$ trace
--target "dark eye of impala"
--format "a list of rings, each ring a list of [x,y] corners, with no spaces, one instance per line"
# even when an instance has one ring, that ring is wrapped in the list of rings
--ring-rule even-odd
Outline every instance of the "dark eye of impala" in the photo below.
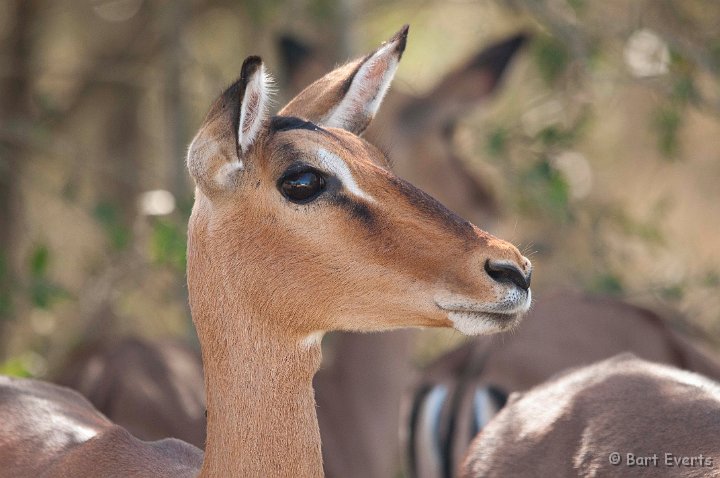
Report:
[[[314,169],[307,168],[298,170],[286,172],[281,178],[278,183],[278,188],[283,195],[290,201],[298,203],[306,203],[311,201],[318,197],[324,190],[326,186],[325,179],[322,174]]]

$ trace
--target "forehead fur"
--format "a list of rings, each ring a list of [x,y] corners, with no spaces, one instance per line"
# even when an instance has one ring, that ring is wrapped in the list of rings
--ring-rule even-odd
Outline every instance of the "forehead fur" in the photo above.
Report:
[[[324,128],[313,123],[296,117],[275,116],[269,120],[268,139],[271,149],[286,156],[298,153],[305,155],[313,155],[321,148],[339,156],[350,166],[357,162],[370,162],[387,170],[389,165],[387,159],[383,153],[374,146],[356,135],[345,130],[336,128]]]

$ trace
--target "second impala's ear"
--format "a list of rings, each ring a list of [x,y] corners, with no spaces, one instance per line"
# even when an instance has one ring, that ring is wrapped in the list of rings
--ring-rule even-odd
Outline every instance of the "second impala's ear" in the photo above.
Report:
[[[423,126],[415,130],[418,135],[426,134],[427,128],[441,128],[454,123],[463,115],[467,114],[496,92],[508,67],[528,38],[527,34],[520,33],[493,44],[481,50],[463,65],[447,74],[429,93],[408,103],[401,112],[399,120],[406,124],[412,124]]]
[[[306,88],[280,111],[280,115],[302,117],[323,126],[341,128],[359,135],[365,130],[377,111],[390,85],[405,47],[409,26],[406,25],[378,49],[369,55],[340,67],[329,73]]]

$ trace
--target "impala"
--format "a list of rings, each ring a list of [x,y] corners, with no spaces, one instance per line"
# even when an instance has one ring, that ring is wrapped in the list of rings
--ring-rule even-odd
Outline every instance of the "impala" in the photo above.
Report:
[[[555,378],[525,393],[512,394],[507,405],[472,442],[460,474],[464,478],[485,477],[492,478],[540,476],[589,478],[594,477],[665,476],[688,478],[715,477],[720,476],[720,385],[700,375],[639,359],[631,354],[623,354],[589,366],[579,368]]]
[[[174,340],[151,340],[134,337],[125,337],[112,342],[104,340],[98,343],[82,344],[64,365],[62,371],[53,381],[78,391],[109,419],[125,428],[136,437],[145,440],[155,440],[168,437],[178,438],[203,449],[205,442],[206,422],[205,417],[206,403],[204,393],[202,364],[199,351],[182,341]]]
[[[312,477],[324,474],[312,382],[320,362],[320,337],[328,330],[376,331],[406,326],[453,327],[466,334],[494,333],[514,327],[529,307],[531,264],[515,247],[478,229],[388,170],[385,156],[360,137],[379,107],[404,51],[408,28],[404,28],[372,54],[338,68],[309,86],[273,117],[268,117],[269,78],[259,57],[246,58],[239,79],[216,100],[189,148],[187,164],[197,190],[188,232],[188,282],[191,311],[201,346],[208,412],[206,453],[177,439],[143,443],[105,418],[75,392],[37,381],[3,378],[0,384],[0,467],[11,476],[83,476],[89,472],[103,476],[284,476]]]
[[[438,197],[453,210],[477,225],[497,216],[497,205],[489,182],[468,170],[456,149],[451,132],[454,124],[470,111],[484,105],[499,88],[507,67],[525,41],[525,34],[516,34],[485,47],[457,67],[444,74],[429,92],[421,95],[408,95],[391,87],[383,100],[382,107],[363,136],[369,142],[389,151],[396,174]],[[408,329],[379,334],[336,333],[330,340],[314,383],[323,448],[324,469],[327,475],[342,477],[392,476],[399,467],[400,451],[397,436],[400,397],[414,381],[417,371],[408,359],[415,334]],[[205,443],[205,401],[200,357],[192,347],[181,343],[129,337],[80,347],[64,366],[55,382],[80,391],[105,415],[141,439],[180,438],[202,448]],[[301,91],[331,65],[322,65],[313,49],[285,37],[281,52],[291,93]]]

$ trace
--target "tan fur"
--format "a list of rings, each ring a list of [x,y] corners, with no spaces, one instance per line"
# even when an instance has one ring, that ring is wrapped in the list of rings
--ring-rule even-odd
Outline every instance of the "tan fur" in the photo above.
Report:
[[[303,92],[303,97],[299,96],[290,101],[278,114],[288,116],[298,116],[307,119],[318,121],[326,116],[337,103],[342,99],[344,92],[344,81],[355,73],[364,59],[358,59],[342,66],[334,70],[329,74],[311,84]]]
[[[154,442],[142,442],[120,427],[114,425],[102,415],[83,397],[74,391],[39,381],[0,377],[0,475],[11,477],[50,477],[71,478],[82,476],[162,478],[195,476],[202,461],[202,451],[179,440],[169,439]]]
[[[280,476],[315,477],[323,475],[319,433],[311,380],[320,365],[320,347],[316,334],[329,330],[380,330],[406,326],[449,326],[452,315],[437,304],[437,296],[455,294],[484,307],[507,306],[508,293],[529,300],[529,292],[485,272],[485,262],[510,262],[528,281],[531,265],[514,246],[483,232],[443,208],[438,202],[384,170],[385,159],[376,149],[346,130],[311,126],[284,129],[265,117],[257,134],[238,136],[238,117],[255,124],[253,98],[266,96],[265,81],[255,81],[263,68],[260,58],[250,57],[244,62],[240,79],[216,101],[188,153],[188,166],[198,188],[188,230],[188,281],[191,311],[202,349],[208,410],[207,445],[200,476]],[[320,145],[346,162],[356,182],[375,199],[372,203],[351,198],[337,177],[327,177],[333,185],[314,202],[298,205],[281,196],[277,185],[286,169],[300,160],[322,170],[316,153]],[[98,442],[97,462],[108,456],[111,473],[132,475],[136,466],[143,471],[170,468],[160,459],[174,459],[166,444],[140,444],[142,451],[134,452],[124,429],[104,440],[106,430],[118,430],[105,421],[100,435],[84,434],[76,443],[89,446]],[[37,411],[23,396],[0,409],[0,420],[11,423],[0,454],[13,460],[30,432],[21,425]],[[71,402],[52,410],[57,389],[48,395],[50,428],[36,437],[39,442],[53,443],[53,430],[74,436],[79,426],[54,419],[67,415]],[[373,71],[366,83],[346,91],[360,91],[362,98],[348,103],[364,110],[380,94],[366,95],[366,88],[386,89],[385,76]],[[489,332],[514,326],[522,316],[513,305],[506,314],[482,316]],[[83,463],[83,458],[62,447],[47,451],[61,469]],[[391,39],[390,49],[399,61],[407,32],[407,28]],[[113,453],[115,442],[119,451],[129,450],[120,460]],[[32,386],[32,381],[18,384],[19,391]],[[183,468],[188,454],[177,456]],[[296,106],[306,102],[302,94],[295,101]],[[336,79],[347,84],[352,78]]]
[[[478,436],[472,444],[461,474],[463,478],[520,476],[585,477],[671,476],[687,478],[720,476],[720,386],[702,376],[638,359],[630,354],[624,354],[565,374],[522,394],[514,394],[505,408]],[[696,461],[694,466],[666,466],[666,452],[678,457],[702,457],[713,461],[702,466]],[[649,466],[628,466],[627,454],[643,457],[659,456],[656,462],[648,462]],[[617,451],[623,461],[618,465],[611,465],[609,456]]]

